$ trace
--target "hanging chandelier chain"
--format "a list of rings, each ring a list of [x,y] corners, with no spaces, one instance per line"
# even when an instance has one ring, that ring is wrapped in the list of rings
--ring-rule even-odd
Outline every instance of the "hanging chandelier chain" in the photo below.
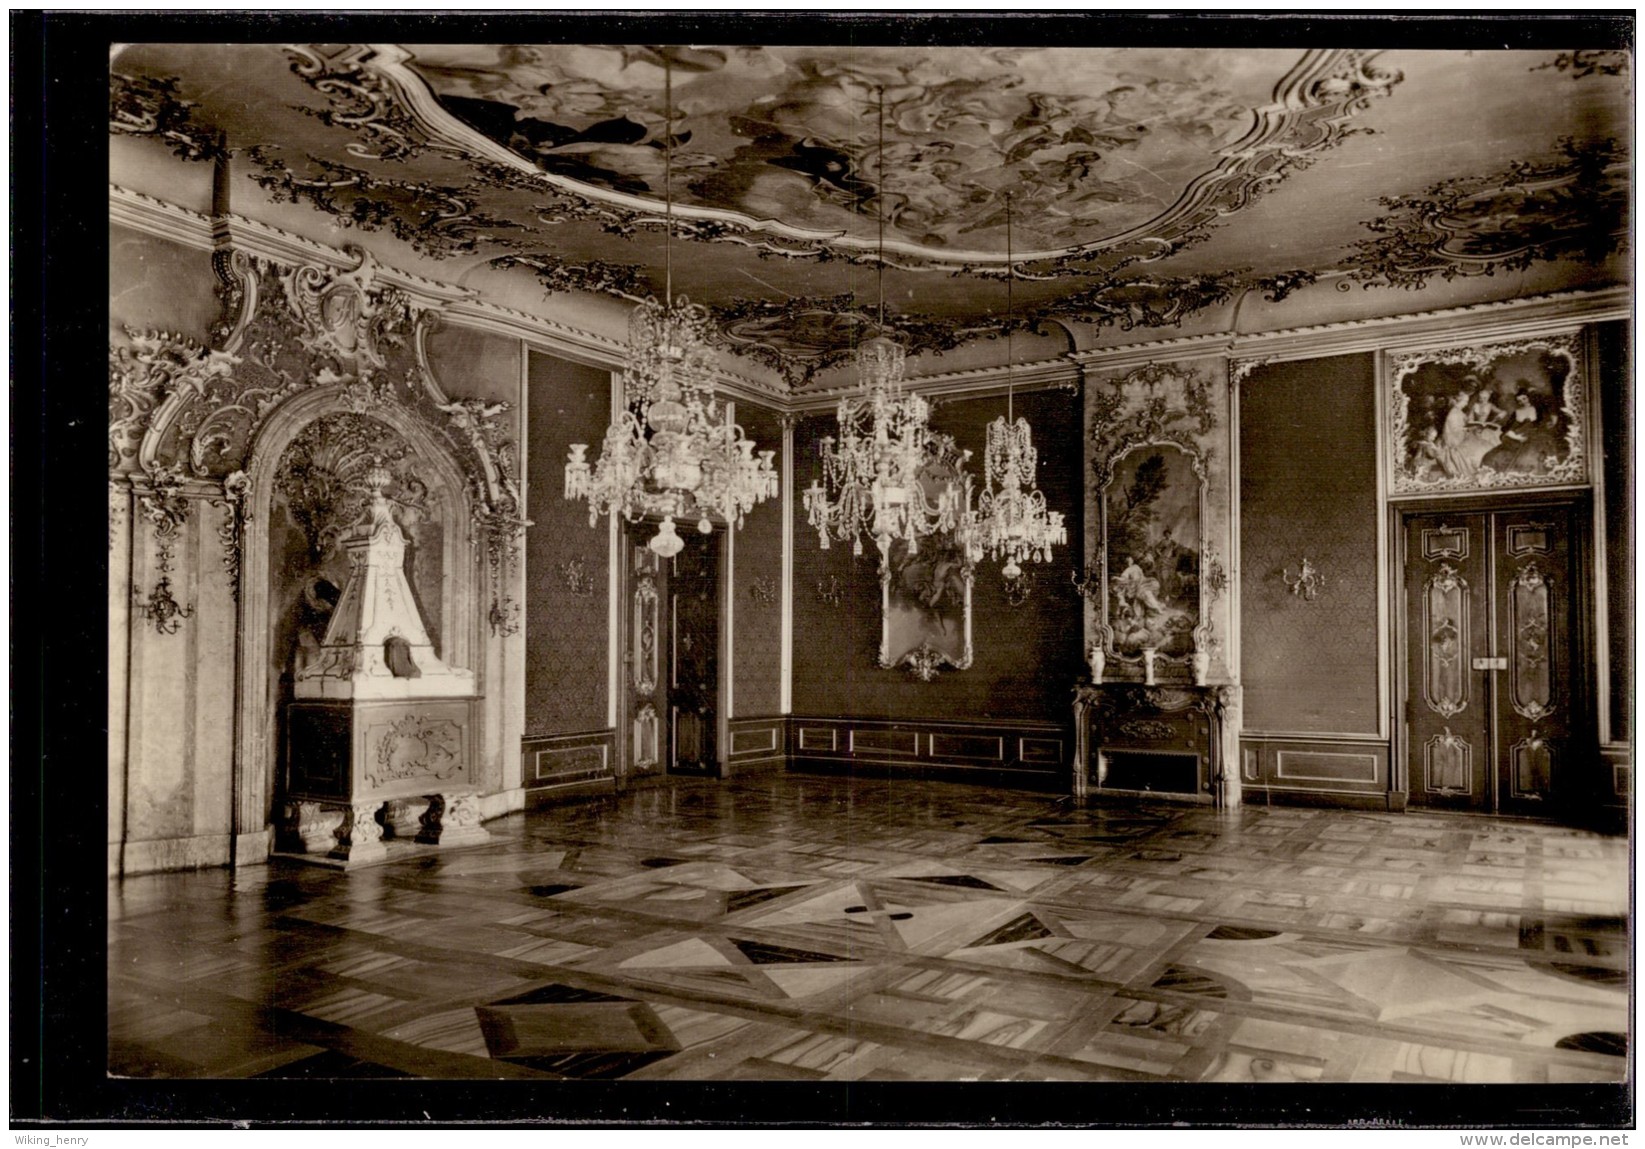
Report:
[[[664,137],[665,171],[665,304],[670,306],[673,302],[671,256],[672,224],[672,151],[673,147],[672,82],[671,59],[665,54],[664,59],[665,81],[665,114]]]
[[[884,85],[878,87],[878,147],[877,152],[878,184],[876,192],[877,252],[878,326],[883,331],[885,320],[884,282],[884,206],[886,173],[884,131]]]
[[[1013,368],[1014,364],[1012,323],[1014,316],[1013,301],[1014,267],[1012,247],[1012,192],[1006,191],[1005,196],[1006,223],[1007,269],[1007,349],[1008,419],[1014,415],[1013,400]]]
[[[894,540],[903,539],[910,554],[918,552],[920,538],[941,530],[961,530],[970,520],[970,481],[962,469],[969,452],[956,452],[950,438],[933,433],[928,423],[930,408],[925,398],[904,392],[905,349],[885,334],[884,259],[885,213],[885,87],[876,87],[878,184],[876,190],[878,315],[876,335],[856,346],[856,363],[862,385],[861,393],[841,399],[837,412],[838,436],[819,441],[823,476],[802,494],[809,521],[819,532],[820,546],[828,549],[831,538],[852,541],[854,554],[863,554],[863,538],[871,537],[885,559]],[[932,465],[946,453],[959,460],[954,474],[937,492],[928,490]]]

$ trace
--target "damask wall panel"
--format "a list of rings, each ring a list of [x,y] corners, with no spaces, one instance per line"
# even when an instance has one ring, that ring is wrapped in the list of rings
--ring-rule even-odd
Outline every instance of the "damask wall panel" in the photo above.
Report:
[[[759,503],[748,515],[734,542],[733,711],[730,716],[763,717],[777,714],[781,707],[782,507],[780,498]],[[736,416],[747,437],[756,441],[758,451],[775,450],[774,467],[782,473],[782,423],[778,413],[746,402],[737,404]]]
[[[880,669],[877,664],[881,633],[878,555],[870,541],[861,557],[853,558],[851,544],[834,540],[826,552],[819,548],[818,535],[797,506],[795,516],[793,596],[794,657],[793,704],[795,715],[919,718],[1031,719],[1066,722],[1069,689],[1081,671],[1081,601],[1068,578],[1069,552],[1059,547],[1051,564],[1023,564],[1029,580],[1027,598],[1012,606],[1003,587],[998,562],[978,563],[974,576],[972,618],[974,660],[967,670],[942,669],[931,682],[919,681],[905,669]],[[1068,391],[1048,390],[1015,396],[1015,415],[1029,419],[1039,454],[1039,485],[1051,509],[1065,513],[1071,541],[1082,534],[1079,397]],[[973,478],[979,489],[986,424],[1007,413],[1004,395],[939,403],[930,418],[934,430],[953,435],[959,448],[972,451]],[[795,490],[802,490],[820,475],[817,439],[836,433],[833,414],[806,417],[795,427]]]
[[[1249,371],[1240,389],[1240,490],[1242,653],[1246,728],[1271,732],[1378,734],[1378,565],[1374,359],[1369,354],[1263,365]],[[1304,556],[1323,575],[1325,582],[1312,600],[1289,589],[1285,577],[1297,577]]]
[[[534,524],[526,531],[526,640],[525,731],[528,736],[601,729],[608,727],[608,525],[604,516],[590,527],[587,503],[564,500],[564,466],[571,442],[587,443],[596,456],[610,418],[611,384],[609,373],[532,351],[529,356],[528,479],[527,517]]]
[[[1597,328],[1599,402],[1603,433],[1602,456],[1606,537],[1603,541],[1603,559],[1606,569],[1609,670],[1609,719],[1611,739],[1615,742],[1631,741],[1632,660],[1634,617],[1633,517],[1634,513],[1633,421],[1635,416],[1631,334],[1627,323],[1610,323]]]
[[[111,224],[109,258],[110,283],[118,286],[110,295],[109,321],[112,340],[121,341],[127,329],[171,332],[204,344],[209,340],[220,308],[214,289],[216,281],[209,252],[189,248]]]

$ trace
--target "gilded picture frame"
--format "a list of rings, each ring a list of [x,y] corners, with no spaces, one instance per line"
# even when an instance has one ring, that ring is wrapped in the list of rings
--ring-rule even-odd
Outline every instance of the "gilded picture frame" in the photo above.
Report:
[[[1461,346],[1392,354],[1387,359],[1389,489],[1394,496],[1535,487],[1567,487],[1589,483],[1587,396],[1580,334],[1573,332],[1500,343]]]

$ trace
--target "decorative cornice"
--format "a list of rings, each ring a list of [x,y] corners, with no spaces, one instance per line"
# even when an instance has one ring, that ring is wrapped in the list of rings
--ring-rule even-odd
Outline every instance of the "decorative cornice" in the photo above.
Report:
[[[214,245],[212,220],[208,216],[146,194],[114,184],[109,185],[109,215],[111,224],[121,226],[199,250],[211,250]]]
[[[1632,313],[1632,289],[1627,285],[1615,285],[1590,291],[1555,292],[1502,301],[1492,301],[1370,319],[1346,321],[1233,336],[1224,346],[1228,355],[1238,358],[1264,358],[1275,361],[1313,358],[1375,350],[1399,350],[1433,345],[1437,341],[1456,341],[1458,320],[1467,320],[1466,336],[1471,343],[1542,334],[1579,324],[1629,318]]]
[[[1469,339],[1498,341],[1578,324],[1629,318],[1632,312],[1632,288],[1619,284],[1593,290],[1557,292],[1387,316],[1238,334],[1220,331],[1079,350],[1056,359],[1014,366],[1014,386],[1033,388],[1080,382],[1085,371],[1121,371],[1162,359],[1183,360],[1217,356],[1290,360],[1370,351],[1414,348],[1454,339],[1456,322],[1467,320]],[[230,246],[286,264],[321,262],[339,267],[351,266],[355,259],[341,250],[239,215],[212,218],[146,194],[110,184],[110,222],[203,251]],[[446,322],[527,341],[553,354],[614,371],[622,365],[626,341],[478,298],[475,290],[382,265],[380,277],[418,303],[441,306]],[[763,378],[717,367],[715,384],[729,397],[758,401],[801,412],[830,408],[855,389],[855,378],[795,392],[777,377]],[[982,393],[1005,388],[1005,365],[1001,364],[911,377],[909,387],[929,396]]]
[[[230,246],[283,264],[307,264],[316,262],[340,269],[352,267],[358,262],[357,254],[321,243],[244,216],[228,214],[214,220],[214,238],[220,246]],[[440,307],[477,297],[474,289],[426,277],[385,264],[375,263],[375,274],[382,284],[401,290],[415,306]]]
[[[1012,365],[1008,384],[1005,363],[907,378],[907,386],[922,395],[935,398],[984,397],[991,394],[1003,394],[1008,386],[1020,393],[1059,387],[1077,387],[1083,379],[1083,368],[1069,357]],[[857,393],[859,385],[853,372],[846,380],[823,387],[808,388],[794,395],[789,408],[797,412],[809,412],[834,408],[841,398]]]
[[[112,183],[108,190],[111,222],[201,251],[231,248],[285,265],[318,263],[339,269],[354,266],[359,258],[343,250],[242,215],[230,214],[214,218]],[[416,307],[439,307],[446,322],[540,345],[545,351],[607,370],[621,369],[627,341],[479,298],[476,289],[412,273],[388,264],[377,264],[377,277],[384,285],[400,289]],[[715,385],[728,397],[786,404],[790,397],[789,387],[779,379],[764,379],[715,366]]]

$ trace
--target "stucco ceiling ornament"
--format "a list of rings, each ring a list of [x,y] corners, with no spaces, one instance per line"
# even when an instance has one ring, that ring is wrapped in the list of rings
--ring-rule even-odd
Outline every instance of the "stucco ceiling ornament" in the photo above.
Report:
[[[376,259],[364,249],[352,245],[344,250],[358,261],[354,268],[345,270],[328,269],[313,264],[294,267],[280,280],[288,306],[300,325],[299,339],[303,346],[320,357],[336,361],[338,382],[346,374],[364,380],[386,364],[381,344],[398,343],[409,309],[403,293],[376,284]]]
[[[220,131],[195,117],[197,104],[178,96],[179,80],[174,77],[131,76],[111,71],[109,78],[110,107],[109,124],[111,131],[126,135],[153,136],[166,144],[177,157],[186,161],[211,161],[227,156]]]
[[[1550,159],[1515,161],[1501,170],[1477,176],[1446,179],[1412,195],[1381,198],[1388,213],[1363,224],[1375,237],[1358,242],[1339,268],[1350,278],[1339,281],[1338,290],[1348,290],[1350,279],[1366,286],[1390,286],[1419,291],[1435,276],[1445,281],[1528,269],[1535,262],[1564,258],[1595,265],[1628,245],[1629,157],[1615,140],[1582,141],[1561,139]]]
[[[329,56],[322,45],[287,44],[283,46],[291,61],[291,71],[328,99],[330,107],[319,109],[305,107],[300,110],[328,125],[357,131],[365,140],[347,145],[349,154],[370,160],[403,160],[429,149],[450,151],[421,132],[396,95],[395,88],[381,73],[363,66],[358,50],[348,46],[340,56]]]

